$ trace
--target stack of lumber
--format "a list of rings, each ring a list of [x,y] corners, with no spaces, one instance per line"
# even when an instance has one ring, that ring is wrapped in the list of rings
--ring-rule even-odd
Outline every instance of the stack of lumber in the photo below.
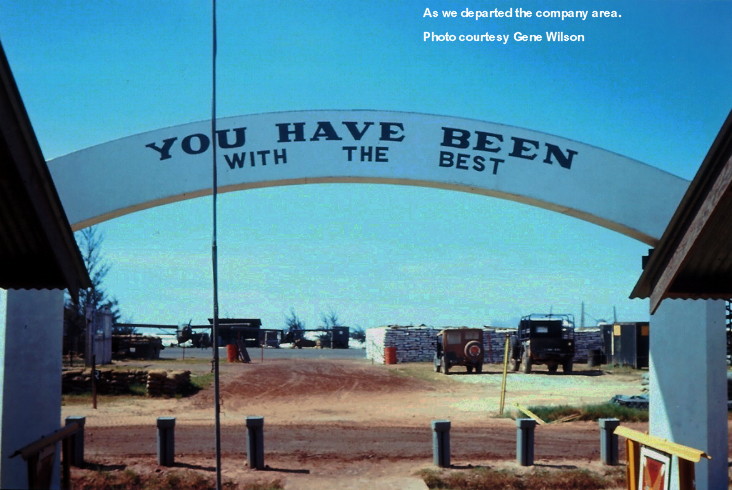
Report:
[[[162,370],[155,370],[148,373],[146,386],[147,390],[147,395],[152,397],[169,396],[173,396],[184,393],[189,389],[191,381],[190,375],[191,371],[174,371],[169,373]]]
[[[91,389],[91,369],[80,369],[68,369],[63,371],[62,376],[62,392],[65,394],[70,394],[82,393]]]
[[[97,393],[102,394],[124,394],[130,392],[130,386],[134,384],[145,385],[147,378],[147,372],[140,370],[126,370],[98,369],[96,383]],[[65,369],[62,374],[62,392],[66,394],[71,393],[82,393],[91,391],[92,371],[90,368],[77,368],[73,369]]]

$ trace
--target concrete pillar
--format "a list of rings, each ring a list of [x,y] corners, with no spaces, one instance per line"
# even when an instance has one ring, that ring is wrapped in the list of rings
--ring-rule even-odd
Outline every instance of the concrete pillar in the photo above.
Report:
[[[69,464],[72,466],[81,467],[84,463],[84,436],[85,416],[69,416],[65,418],[67,426],[72,423],[79,423],[80,429],[74,435],[69,438],[71,439],[70,446],[70,459]]]
[[[443,467],[449,467],[451,463],[450,434],[451,422],[448,420],[432,420],[433,440],[433,462],[436,466]]]
[[[0,488],[28,488],[27,463],[20,457],[8,458],[14,451],[61,428],[61,363],[64,295],[62,290],[0,290],[0,300],[4,300],[4,322],[0,322],[0,424]],[[52,488],[60,486],[60,444],[56,454],[51,483]]]
[[[264,423],[264,417],[258,416],[250,416],[246,418],[247,436],[247,459],[249,468],[261,470],[265,468],[264,461],[263,427]]]
[[[696,463],[696,488],[700,490],[712,490],[727,487],[727,458],[728,450],[725,306],[724,301],[682,300],[663,300],[650,322],[650,369],[649,385],[650,415],[649,434],[704,451],[713,458]],[[678,489],[678,483],[673,479],[671,488]],[[676,467],[672,473],[678,474]]]
[[[517,431],[517,461],[520,466],[532,466],[534,463],[534,430],[537,423],[534,419],[526,418],[516,419]]]
[[[159,417],[157,420],[157,448],[158,464],[162,466],[173,466],[175,459],[175,439],[174,435],[175,421],[176,421],[175,417]]]
[[[613,466],[618,464],[618,436],[614,434],[615,429],[619,426],[620,422],[617,418],[604,418],[599,420],[600,432],[600,444],[601,460],[603,464]]]

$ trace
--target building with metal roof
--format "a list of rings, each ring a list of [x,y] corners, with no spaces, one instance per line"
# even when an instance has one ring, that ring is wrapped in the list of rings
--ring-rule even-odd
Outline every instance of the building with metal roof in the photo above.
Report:
[[[650,400],[650,417],[649,430],[651,434],[706,452],[713,458],[696,464],[696,488],[705,489],[728,488],[728,411],[725,304],[732,296],[732,111],[728,116],[657,245],[644,260],[643,272],[631,294],[631,298],[649,298],[651,317],[649,396]]]
[[[64,289],[75,295],[79,289],[89,287],[91,282],[38,143],[3,50],[0,44],[0,384],[0,488],[27,488],[31,486],[26,463],[21,457],[10,457],[19,449],[57,430],[61,425],[61,343],[63,328]],[[59,464],[51,464],[49,472],[50,481],[33,483],[58,487]],[[52,456],[52,463],[58,463],[58,454]]]
[[[631,298],[651,298],[650,311],[654,313],[664,298],[695,299],[718,299],[729,300],[732,296],[732,111],[718,134],[701,166],[657,245],[646,259],[643,272],[631,294]]]

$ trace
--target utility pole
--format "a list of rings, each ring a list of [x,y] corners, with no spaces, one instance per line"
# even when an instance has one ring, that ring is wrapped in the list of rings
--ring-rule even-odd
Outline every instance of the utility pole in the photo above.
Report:
[[[211,109],[212,117],[211,121],[212,161],[212,257],[213,301],[212,341],[213,347],[214,387],[215,428],[216,490],[221,490],[222,486],[221,457],[220,399],[218,323],[219,315],[218,292],[217,228],[217,199],[218,183],[216,149],[217,145],[216,132],[216,67],[217,45],[216,0],[212,0],[212,94]]]

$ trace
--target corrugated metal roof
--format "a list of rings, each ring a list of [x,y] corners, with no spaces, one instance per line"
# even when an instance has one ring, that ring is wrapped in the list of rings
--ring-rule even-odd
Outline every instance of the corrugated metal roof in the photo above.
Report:
[[[0,289],[68,289],[72,292],[90,286],[90,280],[57,193],[23,104],[3,49],[0,44]]]
[[[652,252],[630,298],[651,298],[651,312],[655,311],[663,298],[700,299],[732,299],[732,112],[730,112],[700,168],[656,247]]]

